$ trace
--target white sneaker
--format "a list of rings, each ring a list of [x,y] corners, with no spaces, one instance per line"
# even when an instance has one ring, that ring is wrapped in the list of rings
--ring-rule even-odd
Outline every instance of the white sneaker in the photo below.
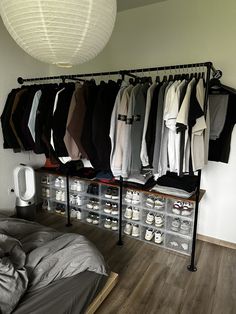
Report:
[[[132,231],[131,235],[134,237],[139,237],[140,233],[140,230],[139,225],[133,225]]]
[[[104,227],[108,229],[111,229],[111,226],[112,222],[110,218],[106,218],[104,223]]]
[[[64,191],[62,191],[61,194],[61,201],[64,202],[66,201],[66,195]]]
[[[190,209],[184,208],[183,209],[181,213],[183,216],[191,216],[192,213],[192,209],[188,208]]]
[[[98,225],[99,223],[99,215],[94,215],[92,223],[95,225]]]
[[[103,211],[108,214],[111,214],[112,208],[112,204],[110,202],[106,202],[104,207]]]
[[[130,223],[126,223],[124,230],[124,233],[128,235],[130,235],[132,231],[132,224]]]
[[[185,252],[186,251],[187,251],[189,246],[188,245],[187,243],[182,243],[181,246]]]
[[[131,206],[127,206],[125,212],[124,217],[128,219],[131,219],[132,217],[132,213],[133,211]]]
[[[99,210],[100,206],[99,205],[99,201],[94,199],[93,204],[93,209],[95,210]]]
[[[71,184],[70,188],[72,191],[76,191],[77,187],[77,180],[73,180],[73,182]]]
[[[82,218],[82,214],[81,209],[78,209],[76,210],[77,214],[76,218],[79,220],[83,219]]]
[[[79,206],[83,205],[84,201],[83,203],[83,198],[81,196],[77,195],[76,198],[76,204]]]
[[[132,204],[139,204],[140,202],[140,196],[139,192],[135,192],[135,190],[133,193]]]
[[[80,181],[76,181],[76,189],[78,192],[82,192],[84,190],[83,187],[83,183]]]
[[[161,244],[163,241],[163,235],[160,231],[156,231],[155,234],[154,242],[158,244]]]
[[[189,221],[185,220],[181,222],[180,229],[180,233],[185,234],[189,234],[191,225]]]
[[[152,196],[148,196],[146,200],[146,206],[150,208],[154,208],[154,198]]]
[[[149,228],[147,230],[146,228],[145,236],[145,240],[150,241],[151,241],[154,235],[154,233],[153,229]]]
[[[131,203],[132,201],[133,195],[133,191],[129,190],[128,189],[126,193],[125,200],[126,202]]]
[[[49,188],[46,188],[45,191],[45,195],[46,197],[50,197],[50,192]]]
[[[132,220],[138,221],[139,219],[140,221],[140,210],[138,208],[134,208],[133,211],[132,216]]]
[[[55,187],[60,188],[61,186],[60,180],[61,181],[59,177],[55,179],[55,184],[54,182]]]
[[[156,215],[155,218],[155,226],[160,228],[161,227],[164,225],[164,219],[162,215]]]
[[[154,214],[151,212],[150,211],[147,215],[146,219],[146,223],[151,225],[152,223],[153,225],[154,219]]]
[[[62,192],[60,190],[56,190],[56,199],[57,201],[61,201],[61,196]]]
[[[60,187],[64,189],[65,187],[65,181],[62,177],[60,184]]]
[[[112,221],[111,228],[112,230],[117,231],[118,229],[118,220],[117,219],[113,219]]]
[[[86,205],[87,208],[89,209],[93,209],[93,204],[91,200],[89,200],[89,201]]]
[[[118,215],[118,205],[116,204],[112,204],[112,208],[111,213],[113,215]]]
[[[70,217],[73,218],[77,218],[77,212],[75,208],[70,208]]]
[[[178,215],[180,215],[183,208],[183,202],[181,201],[175,201],[173,205],[172,212]]]
[[[170,244],[172,247],[178,247],[178,243],[175,241],[171,241]]]
[[[86,219],[86,220],[88,223],[92,223],[93,221],[94,216],[91,212]]]
[[[179,218],[174,218],[171,223],[171,230],[176,231],[174,232],[178,232],[180,227],[181,222]]]
[[[165,200],[161,198],[155,198],[155,203],[154,208],[159,209],[163,208],[165,204]]]
[[[181,210],[177,208],[174,208],[173,206],[172,211],[173,213],[177,215],[180,215],[181,214]]]
[[[77,195],[75,194],[72,195],[71,193],[70,198],[70,202],[72,205],[76,205],[77,203]]]

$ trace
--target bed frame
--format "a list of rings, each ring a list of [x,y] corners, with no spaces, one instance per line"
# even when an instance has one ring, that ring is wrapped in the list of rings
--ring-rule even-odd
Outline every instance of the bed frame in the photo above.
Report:
[[[94,314],[98,308],[106,298],[118,282],[118,274],[113,272],[112,271],[104,287],[99,293],[97,296],[89,306],[86,312],[86,314]]]

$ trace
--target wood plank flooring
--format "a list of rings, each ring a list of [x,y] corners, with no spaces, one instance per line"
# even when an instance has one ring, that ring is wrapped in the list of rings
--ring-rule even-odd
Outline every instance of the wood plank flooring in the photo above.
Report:
[[[236,250],[219,246],[198,240],[196,254],[198,271],[194,273],[187,271],[186,267],[189,262],[189,258],[124,236],[124,246],[117,246],[117,237],[114,233],[81,223],[75,220],[72,221],[73,227],[65,227],[65,218],[58,215],[43,213],[39,213],[37,219],[38,222],[64,232],[73,232],[85,235],[103,254],[111,269],[119,274],[119,279],[118,284],[101,306],[96,313],[99,314],[169,314],[236,314]]]

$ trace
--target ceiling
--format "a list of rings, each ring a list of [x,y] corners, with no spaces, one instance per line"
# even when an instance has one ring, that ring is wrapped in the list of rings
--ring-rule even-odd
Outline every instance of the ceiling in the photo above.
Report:
[[[122,11],[134,8],[143,6],[152,4],[154,3],[166,1],[167,0],[117,0],[117,3],[118,11]]]

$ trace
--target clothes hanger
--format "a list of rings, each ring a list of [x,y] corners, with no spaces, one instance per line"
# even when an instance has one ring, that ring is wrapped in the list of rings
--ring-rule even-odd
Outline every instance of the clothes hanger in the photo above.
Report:
[[[156,83],[160,83],[160,76],[158,74],[158,67],[157,69],[157,75],[155,81]]]

